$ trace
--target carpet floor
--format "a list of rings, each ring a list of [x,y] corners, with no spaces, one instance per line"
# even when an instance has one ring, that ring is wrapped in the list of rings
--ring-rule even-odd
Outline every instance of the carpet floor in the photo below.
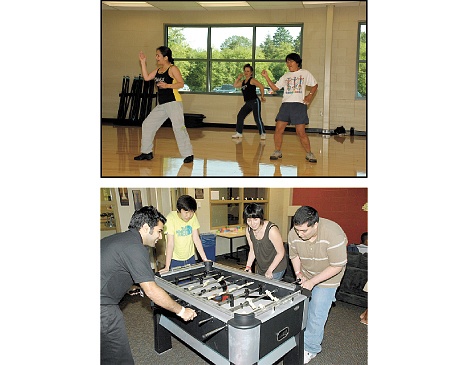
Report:
[[[314,365],[368,365],[368,326],[361,324],[359,316],[363,312],[364,308],[343,302],[337,301],[330,311],[329,317],[325,327],[324,339],[322,345],[322,352],[308,363]],[[126,295],[121,302],[120,306],[124,314],[125,321],[133,356],[137,365],[164,364],[164,365],[181,364],[200,365],[213,364],[195,351],[173,337],[172,342],[172,349],[162,354],[158,354],[154,351],[152,310],[151,312],[150,301],[147,297],[133,296]],[[279,361],[276,365],[281,365],[283,361]]]

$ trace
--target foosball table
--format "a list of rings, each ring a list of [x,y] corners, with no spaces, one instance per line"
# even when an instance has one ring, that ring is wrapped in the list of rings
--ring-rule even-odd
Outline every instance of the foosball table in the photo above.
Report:
[[[304,347],[303,338],[307,317],[308,299],[310,292],[303,289],[298,285],[270,279],[264,277],[212,262],[205,262],[175,269],[163,274],[154,276],[156,283],[181,305],[194,309],[198,316],[192,321],[186,322],[174,314],[152,303],[154,326],[154,344],[157,353],[162,353],[172,348],[171,335],[175,336],[216,365],[226,364],[245,365],[259,364],[270,365],[281,359],[284,365],[292,365],[303,364]]]

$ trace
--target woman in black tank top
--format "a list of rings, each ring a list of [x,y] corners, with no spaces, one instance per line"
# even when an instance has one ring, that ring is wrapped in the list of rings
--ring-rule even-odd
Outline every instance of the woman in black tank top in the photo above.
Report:
[[[264,86],[259,81],[252,77],[253,73],[253,67],[249,64],[244,65],[244,73],[239,75],[233,85],[236,88],[241,88],[245,103],[238,113],[236,127],[236,133],[231,138],[242,138],[242,133],[245,119],[252,111],[254,114],[254,118],[259,131],[260,139],[262,140],[266,139],[265,128],[261,116],[261,103],[256,93],[256,87],[260,88],[260,98],[262,102],[266,101],[264,97]],[[245,77],[243,81],[241,81],[242,77]]]
[[[142,70],[142,75],[145,81],[154,80],[158,89],[157,100],[157,105],[145,119],[142,125],[141,154],[135,157],[134,160],[149,160],[153,159],[154,140],[156,133],[165,121],[170,117],[176,141],[176,142],[184,163],[193,163],[194,157],[192,144],[184,123],[184,116],[182,102],[178,89],[184,87],[184,80],[178,67],[174,65],[174,61],[171,49],[165,46],[161,46],[156,49],[156,60],[159,67],[149,73],[146,64],[146,57],[144,53],[140,51],[139,57]]]
[[[281,280],[287,268],[287,259],[281,235],[277,226],[273,223],[264,219],[262,206],[252,203],[245,206],[244,213],[244,220],[247,225],[247,232],[246,236],[250,249],[248,256],[245,271],[252,272],[251,267],[256,259],[255,273],[271,279]]]

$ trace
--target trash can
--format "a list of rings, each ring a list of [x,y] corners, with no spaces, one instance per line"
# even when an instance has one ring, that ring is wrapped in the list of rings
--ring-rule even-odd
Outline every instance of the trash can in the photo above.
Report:
[[[211,233],[201,233],[200,236],[203,248],[208,259],[214,262],[216,261],[216,255],[215,251],[216,247],[216,235]]]

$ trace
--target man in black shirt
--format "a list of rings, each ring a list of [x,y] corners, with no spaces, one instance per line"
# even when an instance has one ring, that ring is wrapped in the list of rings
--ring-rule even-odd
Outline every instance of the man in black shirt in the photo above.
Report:
[[[134,363],[125,327],[123,315],[118,304],[133,284],[138,283],[148,297],[156,304],[175,313],[186,321],[192,320],[197,315],[193,309],[183,307],[175,301],[161,288],[154,282],[154,273],[150,264],[148,250],[143,246],[154,247],[158,240],[162,238],[163,226],[167,219],[152,206],[147,206],[135,211],[131,219],[127,231],[107,237],[101,240],[101,324],[101,364],[115,365],[120,364],[125,365]]]

